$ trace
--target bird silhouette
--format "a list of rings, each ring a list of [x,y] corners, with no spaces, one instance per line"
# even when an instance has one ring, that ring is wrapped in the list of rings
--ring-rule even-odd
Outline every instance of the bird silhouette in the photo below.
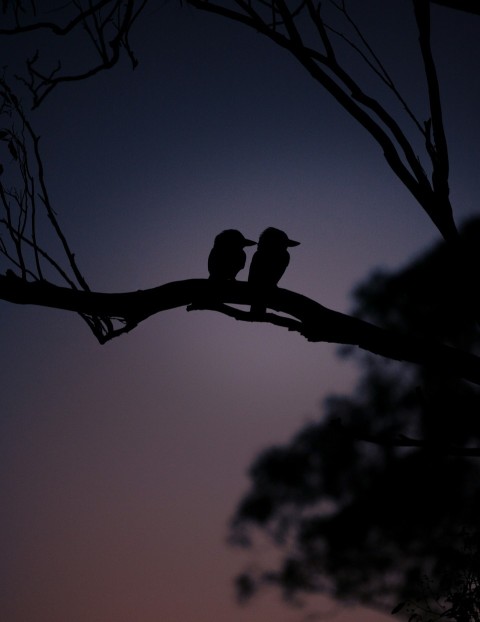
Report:
[[[229,229],[222,232],[216,236],[213,247],[208,258],[208,262],[209,278],[213,280],[235,280],[238,272],[244,268],[246,263],[246,254],[244,250],[245,247],[254,245],[257,243],[245,238],[240,231],[233,229]]]
[[[287,248],[299,245],[300,243],[289,239],[286,233],[273,227],[268,227],[260,236],[257,249],[252,259],[249,271],[248,281],[254,290],[255,296],[261,299],[263,294],[267,293],[271,288],[275,287],[284,273],[291,259]],[[266,305],[260,302],[257,302],[251,305],[251,312],[258,315],[266,313]]]

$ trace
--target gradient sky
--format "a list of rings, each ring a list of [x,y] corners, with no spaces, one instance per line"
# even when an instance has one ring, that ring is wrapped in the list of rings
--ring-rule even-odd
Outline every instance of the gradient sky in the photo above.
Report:
[[[100,347],[79,317],[65,312],[2,304],[2,338],[0,418],[0,573],[0,617],[7,622],[247,622],[292,622],[301,619],[301,612],[286,608],[275,594],[263,595],[244,609],[234,603],[232,581],[243,565],[269,551],[245,554],[225,545],[228,521],[248,483],[246,469],[261,449],[287,440],[304,422],[321,416],[321,399],[333,392],[351,389],[356,371],[349,362],[337,360],[334,346],[310,343],[277,327],[241,323],[214,313],[174,310],[151,318],[129,334]],[[215,235],[225,228],[237,228],[254,240],[266,226],[278,226],[300,242],[281,284],[337,310],[349,311],[351,288],[376,267],[399,268],[440,237],[428,219],[388,169],[377,146],[285,52],[251,31],[173,3],[151,3],[131,38],[141,65],[132,73],[125,64],[84,84],[70,85],[54,92],[32,119],[41,136],[52,201],[91,288],[103,291],[123,291],[151,287],[173,280],[207,276],[206,260]],[[458,222],[476,212],[479,193],[479,18],[434,6],[434,31],[452,165],[452,198]],[[393,74],[420,106],[420,77],[412,62],[416,43],[404,30],[405,0],[351,2],[364,7],[363,19],[390,60]],[[350,608],[338,612],[338,622],[388,619]],[[304,612],[330,610],[338,606],[321,598]]]

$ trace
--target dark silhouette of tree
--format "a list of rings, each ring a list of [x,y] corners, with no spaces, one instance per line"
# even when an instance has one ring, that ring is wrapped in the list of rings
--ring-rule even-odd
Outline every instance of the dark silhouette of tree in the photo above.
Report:
[[[41,2],[16,0],[0,3],[0,37],[5,44],[32,41],[34,52],[22,60],[13,54],[0,79],[0,299],[16,304],[40,305],[79,313],[102,344],[128,331],[155,313],[179,307],[217,311],[243,321],[267,322],[297,332],[310,341],[338,343],[360,356],[366,372],[353,398],[335,397],[327,401],[325,418],[301,431],[288,447],[273,448],[261,456],[252,469],[253,488],[241,504],[233,524],[233,538],[248,544],[253,525],[267,532],[285,552],[280,568],[242,575],[238,581],[244,595],[264,584],[280,585],[287,596],[322,591],[375,603],[404,595],[425,570],[437,577],[439,568],[454,552],[459,526],[469,526],[478,514],[477,463],[464,457],[479,451],[478,392],[480,369],[475,323],[478,316],[478,223],[471,223],[459,237],[450,200],[448,147],[444,127],[439,84],[431,41],[430,12],[441,6],[479,14],[477,3],[472,0],[405,0],[405,10],[411,10],[425,82],[423,111],[417,112],[405,98],[361,27],[362,15],[343,0],[258,0],[184,0],[193,8],[242,24],[289,52],[320,87],[328,92],[378,145],[391,172],[406,187],[446,241],[443,245],[397,276],[378,273],[358,293],[353,316],[341,314],[295,292],[276,287],[262,293],[262,302],[271,310],[260,317],[232,306],[258,304],[258,296],[248,283],[227,279],[193,279],[163,284],[150,290],[111,294],[92,291],[67,240],[49,196],[46,170],[30,110],[47,104],[52,91],[112,68],[124,54],[134,67],[137,63],[128,35],[146,7],[146,0],[105,0],[63,3],[56,11],[46,11]],[[57,63],[45,62],[44,43],[59,54]],[[55,235],[57,246],[44,242],[45,224]],[[74,42],[75,54],[62,51]]]
[[[422,575],[428,574],[436,581],[458,551],[463,528],[477,528],[480,504],[479,463],[468,455],[480,455],[479,391],[476,387],[427,367],[414,367],[385,361],[349,348],[343,355],[357,357],[363,374],[352,397],[334,396],[327,398],[320,421],[308,424],[287,445],[268,448],[255,461],[250,469],[251,487],[238,506],[232,522],[232,542],[251,547],[260,534],[266,535],[282,554],[278,566],[247,572],[237,579],[240,597],[246,597],[265,585],[278,585],[288,599],[319,591],[391,609],[396,602],[415,593]],[[441,244],[395,275],[377,271],[355,291],[355,315],[375,321],[401,332],[415,333],[478,350],[480,343],[474,317],[465,322],[458,301],[458,282],[450,269],[448,245]],[[465,226],[460,237],[465,248],[480,260],[480,220],[473,220]]]

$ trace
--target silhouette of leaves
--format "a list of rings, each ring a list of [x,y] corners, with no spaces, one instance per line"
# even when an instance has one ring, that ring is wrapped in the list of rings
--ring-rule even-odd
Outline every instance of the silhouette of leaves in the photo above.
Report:
[[[231,525],[231,543],[252,548],[262,532],[281,553],[279,563],[255,571],[253,594],[264,586],[277,586],[288,599],[314,592],[328,592],[338,597],[354,599],[391,610],[395,603],[417,594],[420,577],[428,573],[437,582],[446,564],[458,555],[463,527],[477,526],[480,506],[479,464],[474,460],[449,456],[450,449],[480,446],[480,391],[468,383],[430,369],[410,368],[350,349],[346,354],[356,356],[363,372],[353,396],[330,396],[325,402],[322,417],[299,431],[288,444],[263,451],[250,468],[251,488],[237,506]],[[356,289],[356,313],[400,331],[428,332],[437,339],[445,334],[451,344],[479,344],[474,318],[465,319],[463,306],[454,304],[458,283],[445,270],[450,253],[442,243],[397,274],[377,273]],[[480,242],[480,220],[474,220],[461,229],[466,248],[478,249]],[[409,438],[409,434],[421,439],[415,447],[395,446],[395,440]],[[375,445],[360,439],[375,439]],[[429,316],[436,319],[428,325]]]

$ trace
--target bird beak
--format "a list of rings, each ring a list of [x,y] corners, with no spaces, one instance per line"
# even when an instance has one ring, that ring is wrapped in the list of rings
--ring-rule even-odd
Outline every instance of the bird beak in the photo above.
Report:
[[[288,244],[287,245],[288,247],[292,247],[300,245],[300,242],[295,241],[291,240],[288,240]]]
[[[252,241],[248,239],[244,239],[243,245],[246,246],[250,246],[255,245],[258,243],[253,241]]]

